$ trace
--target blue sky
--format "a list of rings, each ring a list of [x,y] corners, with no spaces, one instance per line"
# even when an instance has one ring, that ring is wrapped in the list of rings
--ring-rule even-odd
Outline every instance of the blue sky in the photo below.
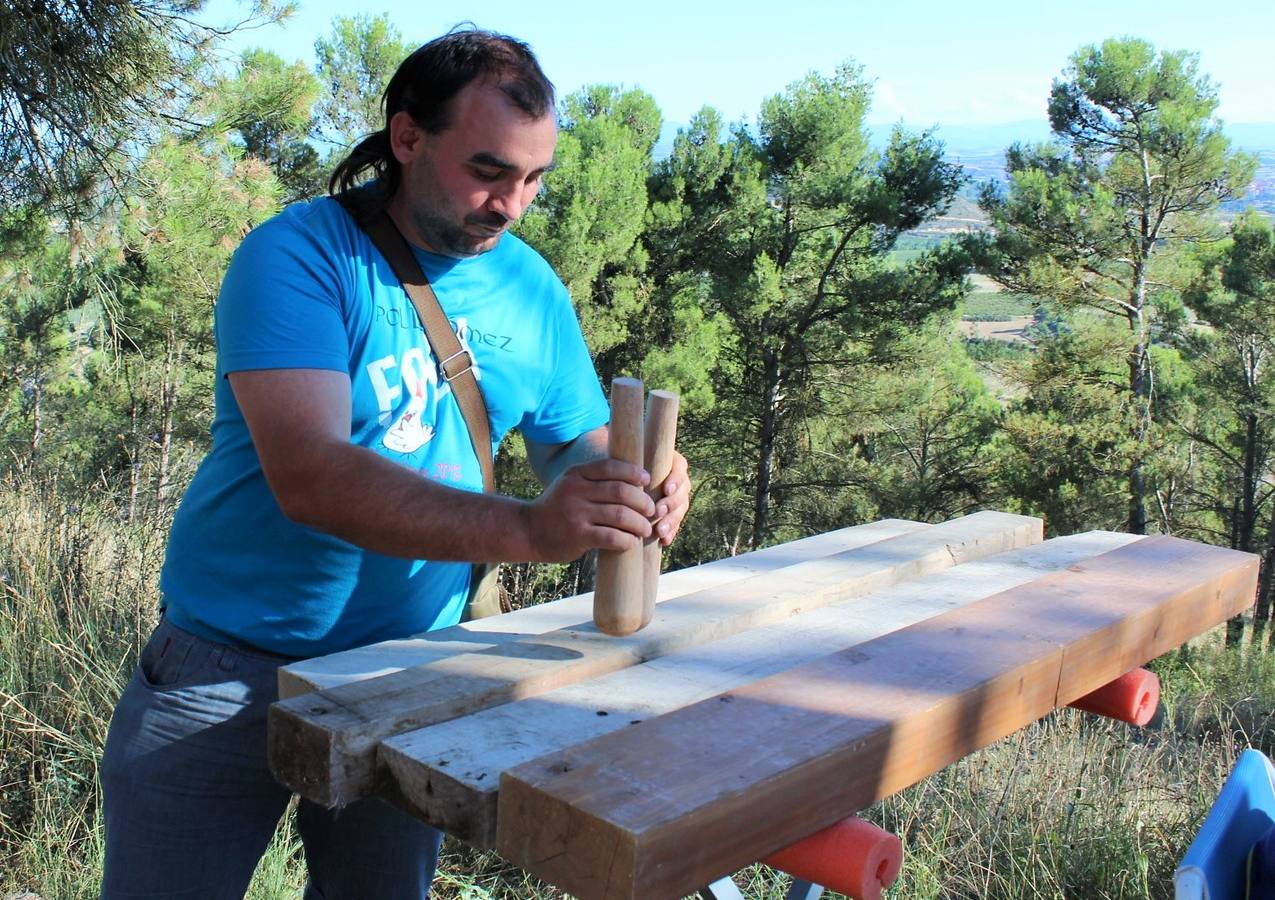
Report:
[[[1076,0],[1054,3],[1026,0],[973,0],[964,4],[894,0],[734,0],[649,0],[632,4],[546,0],[486,0],[482,4],[438,0],[381,6],[322,0],[303,0],[290,22],[237,35],[229,49],[260,46],[312,65],[314,38],[327,34],[336,15],[386,11],[407,41],[421,43],[466,20],[528,40],[562,95],[592,82],[641,87],[654,96],[667,122],[686,122],[701,105],[713,105],[731,121],[753,119],[763,99],[812,70],[831,73],[840,62],[853,58],[877,85],[871,123],[903,121],[915,126],[995,123],[1043,118],[1048,87],[1077,47],[1122,34],[1142,37],[1165,49],[1189,49],[1200,54],[1201,68],[1220,85],[1220,116],[1229,123],[1275,121],[1275,67],[1269,61],[1275,41],[1275,1],[1237,0],[1204,4],[1182,0]],[[202,17],[212,23],[225,23],[247,8],[234,0],[211,0]]]

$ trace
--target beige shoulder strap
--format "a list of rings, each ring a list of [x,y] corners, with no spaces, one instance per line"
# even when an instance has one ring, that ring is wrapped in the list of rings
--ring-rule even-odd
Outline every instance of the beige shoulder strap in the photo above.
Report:
[[[481,468],[485,492],[493,492],[495,488],[490,425],[484,400],[473,370],[474,361],[470,352],[463,348],[411,248],[382,205],[365,204],[350,191],[335,197],[367,234],[389,263],[415,307],[433,353],[462,411]]]

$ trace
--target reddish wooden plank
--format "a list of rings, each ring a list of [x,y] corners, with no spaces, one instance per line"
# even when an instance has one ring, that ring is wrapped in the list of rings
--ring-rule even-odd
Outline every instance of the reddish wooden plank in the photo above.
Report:
[[[999,593],[1140,539],[1128,534],[1094,532],[1060,538],[968,563],[851,601],[807,613],[531,698],[499,706],[382,741],[377,758],[390,772],[409,812],[482,850],[495,847],[498,791],[501,772],[537,758],[745,685]]]
[[[752,862],[917,781],[1179,644],[1249,606],[1256,582],[1257,557],[1167,537],[1153,536],[1077,566],[814,662],[505,772],[501,782],[497,842],[504,857],[582,898],[675,898]]]

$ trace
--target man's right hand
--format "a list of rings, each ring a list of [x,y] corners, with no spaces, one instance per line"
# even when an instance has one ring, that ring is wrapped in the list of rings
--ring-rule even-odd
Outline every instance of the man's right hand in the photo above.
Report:
[[[554,480],[540,497],[527,506],[529,538],[541,562],[563,562],[574,560],[591,549],[626,550],[639,545],[651,532],[655,506],[645,489],[650,477],[642,468],[613,459],[602,459],[572,466]]]

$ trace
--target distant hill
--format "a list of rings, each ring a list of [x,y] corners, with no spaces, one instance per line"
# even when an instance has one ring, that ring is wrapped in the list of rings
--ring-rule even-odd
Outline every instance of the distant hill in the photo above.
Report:
[[[1003,153],[1014,142],[1031,143],[1046,141],[1050,138],[1049,126],[1046,120],[1022,120],[1013,122],[984,125],[968,125],[901,123],[869,125],[874,145],[885,146],[895,125],[902,124],[905,129],[913,133],[932,129],[935,134],[944,144],[949,157],[980,156]]]
[[[970,180],[962,194],[967,200],[976,197],[978,186],[988,181],[1001,182],[1004,177],[1004,152],[1013,143],[1038,143],[1052,139],[1047,123],[1044,119],[985,125],[936,125],[936,136],[945,143],[946,157],[961,164]],[[1223,126],[1236,148],[1258,155],[1258,171],[1245,197],[1224,206],[1224,212],[1234,214],[1252,205],[1269,216],[1275,216],[1275,123],[1240,123]],[[883,145],[888,140],[892,125],[871,126],[874,142]],[[920,130],[909,125],[909,130]]]
[[[1232,140],[1236,146],[1250,152],[1262,152],[1275,153],[1275,123],[1240,123],[1224,126],[1224,131]]]
[[[943,141],[949,154],[955,156],[974,155],[979,156],[994,152],[1002,152],[1014,142],[1035,143],[1047,141],[1053,138],[1046,119],[1022,120],[1003,123],[968,125],[903,123],[905,128],[914,132],[933,128],[938,138]],[[1275,151],[1275,122],[1224,124],[1223,129],[1237,147],[1250,152]],[[894,123],[868,125],[875,144],[882,146],[887,142]]]
[[[988,181],[1002,182],[1004,175],[1004,152],[1013,143],[1038,143],[1052,139],[1047,120],[1043,119],[971,125],[932,124],[930,126],[902,123],[907,130],[915,132],[933,128],[937,137],[944,142],[947,158],[962,165],[970,180],[961,195],[970,202],[977,196],[978,186]],[[1227,205],[1226,212],[1235,213],[1249,206],[1254,206],[1269,216],[1275,217],[1275,122],[1226,124],[1223,128],[1236,147],[1257,155],[1259,159],[1258,171],[1246,198]],[[662,159],[670,155],[676,132],[687,127],[685,123],[666,122],[654,150],[655,159]],[[894,123],[868,125],[874,146],[881,147],[887,143]],[[968,204],[961,204],[962,208],[953,217],[967,222],[980,214]]]

